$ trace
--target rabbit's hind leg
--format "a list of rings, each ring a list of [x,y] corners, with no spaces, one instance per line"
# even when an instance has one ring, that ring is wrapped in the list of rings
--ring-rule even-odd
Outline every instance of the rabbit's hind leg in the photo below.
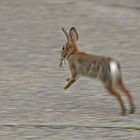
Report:
[[[125,85],[122,81],[122,79],[119,83],[119,87],[120,89],[128,98],[130,106],[130,110],[129,113],[131,114],[135,112],[135,106],[133,102],[133,98],[129,91]]]
[[[119,101],[121,109],[121,115],[123,115],[124,117],[126,109],[125,108],[124,104],[120,95],[115,89],[112,85],[111,83],[108,87],[107,85],[106,88],[109,92],[111,95],[115,96],[118,101]]]

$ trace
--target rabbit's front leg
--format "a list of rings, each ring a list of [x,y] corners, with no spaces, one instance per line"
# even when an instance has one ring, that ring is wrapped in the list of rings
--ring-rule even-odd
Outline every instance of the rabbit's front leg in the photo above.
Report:
[[[67,82],[64,87],[64,89],[66,89],[72,85],[76,80],[76,75],[74,71],[72,71],[70,75],[66,80],[67,80]]]
[[[70,75],[67,79],[66,78],[67,82],[64,87],[64,89],[66,89],[72,85],[77,79],[77,77],[76,79],[77,75],[73,62],[70,62],[69,65],[70,71]]]
[[[65,84],[64,89],[66,89],[72,85],[76,80],[73,78],[69,78],[69,81]]]

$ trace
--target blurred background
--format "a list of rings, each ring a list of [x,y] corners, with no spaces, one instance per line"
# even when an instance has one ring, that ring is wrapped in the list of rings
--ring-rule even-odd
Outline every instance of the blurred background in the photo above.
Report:
[[[1,0],[0,3],[0,86],[0,139],[5,140],[88,140],[98,139],[103,140],[139,140],[140,136],[140,85],[140,33],[140,0],[52,0]],[[80,49],[91,54],[109,56],[115,58],[121,63],[123,78],[129,89],[134,97],[136,106],[136,113],[132,115],[128,115],[124,117],[119,115],[119,106],[115,98],[109,95],[103,87],[100,81],[85,78],[81,78],[67,90],[63,92],[63,87],[66,78],[69,73],[67,66],[65,66],[63,71],[59,69],[58,65],[61,49],[66,40],[65,36],[60,29],[63,25],[67,30],[72,26],[76,27],[79,34],[79,40],[78,44]],[[127,101],[124,97],[127,106]]]

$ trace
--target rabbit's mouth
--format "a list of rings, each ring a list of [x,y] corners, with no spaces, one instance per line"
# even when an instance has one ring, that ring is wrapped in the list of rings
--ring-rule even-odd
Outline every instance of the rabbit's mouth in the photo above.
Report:
[[[63,60],[67,58],[68,54],[69,53],[64,53],[66,54],[62,53],[61,55],[61,59],[63,59]]]

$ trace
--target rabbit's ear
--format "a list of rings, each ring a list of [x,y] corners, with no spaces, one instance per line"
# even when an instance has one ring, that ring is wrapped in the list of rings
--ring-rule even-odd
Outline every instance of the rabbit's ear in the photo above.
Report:
[[[77,41],[78,41],[78,39],[79,37],[77,32],[75,28],[73,27],[69,30],[69,34],[72,40]]]
[[[70,40],[70,37],[67,31],[62,27],[62,30],[66,36],[68,41]]]

